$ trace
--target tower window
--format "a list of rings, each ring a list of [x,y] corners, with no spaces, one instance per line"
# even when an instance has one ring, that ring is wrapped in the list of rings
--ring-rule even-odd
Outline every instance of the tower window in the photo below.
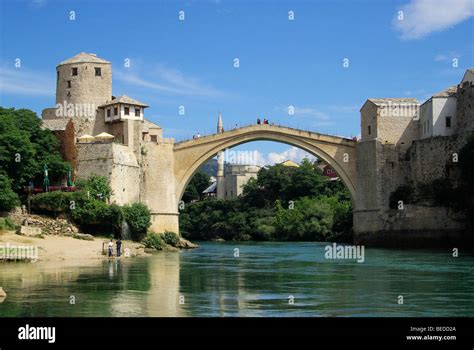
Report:
[[[107,117],[109,117],[110,119],[111,115],[111,109],[109,109],[111,108],[107,109]]]
[[[72,70],[72,76],[77,76],[78,74],[78,69],[77,67],[73,67]]]
[[[125,115],[129,115],[130,112],[129,107],[124,107],[124,113]]]
[[[450,128],[451,126],[451,118],[449,115],[448,118],[447,116],[445,120],[446,124],[446,128]]]
[[[67,82],[67,88],[71,88],[71,82],[69,79]]]
[[[371,135],[371,127],[369,124],[368,129],[368,135]]]
[[[95,67],[95,76],[101,76],[101,68],[99,67]]]
[[[118,115],[118,107],[114,107],[114,115]]]
[[[135,115],[136,117],[140,117],[140,109],[139,108],[135,108]]]
[[[59,82],[59,71],[57,71],[57,79]]]

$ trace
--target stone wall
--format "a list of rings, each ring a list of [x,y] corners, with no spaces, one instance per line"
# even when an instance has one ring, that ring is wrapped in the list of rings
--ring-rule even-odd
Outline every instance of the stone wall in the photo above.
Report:
[[[458,145],[458,138],[455,136],[449,136],[443,137],[439,136],[437,137],[429,138],[422,140],[415,141],[413,145],[406,154],[407,164],[404,166],[409,168],[407,174],[409,176],[404,178],[405,182],[410,181],[416,185],[430,183],[435,180],[439,179],[448,178],[457,184],[459,177],[458,163],[453,162],[453,155],[459,152]]]
[[[143,152],[142,164],[143,176],[143,181],[141,190],[143,201],[150,209],[152,213],[152,223],[151,230],[160,233],[167,230],[179,233],[178,206],[176,199],[175,181],[174,170],[174,154],[173,149],[174,143],[174,139],[162,139],[158,142],[142,142]]]
[[[110,180],[110,184],[114,192],[111,198],[111,203],[124,204],[128,204],[140,201],[140,176],[141,174],[139,165],[133,152],[126,146],[114,143],[78,143],[77,146],[78,157],[77,178],[86,178],[93,174],[104,176]]]

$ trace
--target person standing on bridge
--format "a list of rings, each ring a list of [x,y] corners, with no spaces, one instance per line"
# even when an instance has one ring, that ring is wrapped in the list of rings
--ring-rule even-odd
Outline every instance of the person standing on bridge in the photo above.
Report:
[[[268,120],[265,118],[263,123],[265,124],[269,124]]]
[[[257,118],[257,124],[260,125],[261,123],[261,122],[260,118]]]

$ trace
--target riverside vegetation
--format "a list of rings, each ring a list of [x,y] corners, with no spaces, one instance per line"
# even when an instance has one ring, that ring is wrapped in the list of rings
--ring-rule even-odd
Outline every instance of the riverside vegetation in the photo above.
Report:
[[[347,241],[351,239],[352,229],[352,208],[349,193],[340,180],[329,181],[318,167],[318,163],[304,159],[298,167],[288,167],[280,164],[263,168],[259,172],[257,178],[249,180],[243,189],[243,195],[230,200],[219,200],[207,198],[187,204],[180,214],[180,229],[184,237],[194,240],[213,240],[217,239],[232,240],[281,241],[313,241],[332,240]],[[201,193],[206,183],[202,179],[202,173],[197,184],[191,181],[190,188],[197,188]]]
[[[69,165],[63,161],[59,149],[59,142],[51,131],[41,128],[41,121],[34,112],[26,109],[8,109],[0,107],[0,212],[8,212],[19,205],[28,203],[28,195],[25,189],[32,180],[34,187],[42,187],[44,179],[44,165],[48,166],[49,178],[52,183],[58,182],[65,177]],[[92,175],[87,179],[77,179],[75,192],[64,192],[58,191],[48,192],[30,196],[30,206],[32,212],[54,218],[65,218],[79,227],[81,231],[88,233],[119,237],[124,221],[130,228],[132,239],[139,241],[146,239],[151,222],[151,215],[147,206],[141,203],[135,203],[123,206],[108,203],[112,194],[112,190],[106,178],[98,175]],[[188,247],[193,247],[189,242],[181,242],[178,235],[174,233],[167,233],[160,235],[150,233],[158,236],[164,243],[160,249],[168,245]],[[15,226],[8,218],[1,221],[0,229],[7,230],[15,230]]]

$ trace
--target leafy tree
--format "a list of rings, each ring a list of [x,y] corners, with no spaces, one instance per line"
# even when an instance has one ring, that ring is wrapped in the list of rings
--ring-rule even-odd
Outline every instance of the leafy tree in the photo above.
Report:
[[[32,178],[37,186],[43,184],[43,168],[46,163],[48,166],[50,180],[55,181],[64,177],[67,171],[67,165],[62,159],[59,150],[59,142],[53,134],[49,131],[41,128],[42,121],[32,111],[25,109],[16,110],[12,108],[8,109],[0,107],[0,170],[6,173],[12,181],[12,187],[17,193],[21,191],[22,186],[27,185]]]
[[[202,198],[202,192],[211,185],[210,176],[205,173],[200,171],[195,174],[188,185],[183,196],[183,201],[187,203],[194,200],[198,200]]]
[[[123,206],[124,217],[130,226],[134,239],[140,240],[146,235],[147,231],[151,224],[151,215],[150,211],[147,206],[141,203],[135,203],[130,206]]]
[[[12,181],[4,174],[0,173],[0,211],[9,211],[19,204],[18,196],[12,189]]]

